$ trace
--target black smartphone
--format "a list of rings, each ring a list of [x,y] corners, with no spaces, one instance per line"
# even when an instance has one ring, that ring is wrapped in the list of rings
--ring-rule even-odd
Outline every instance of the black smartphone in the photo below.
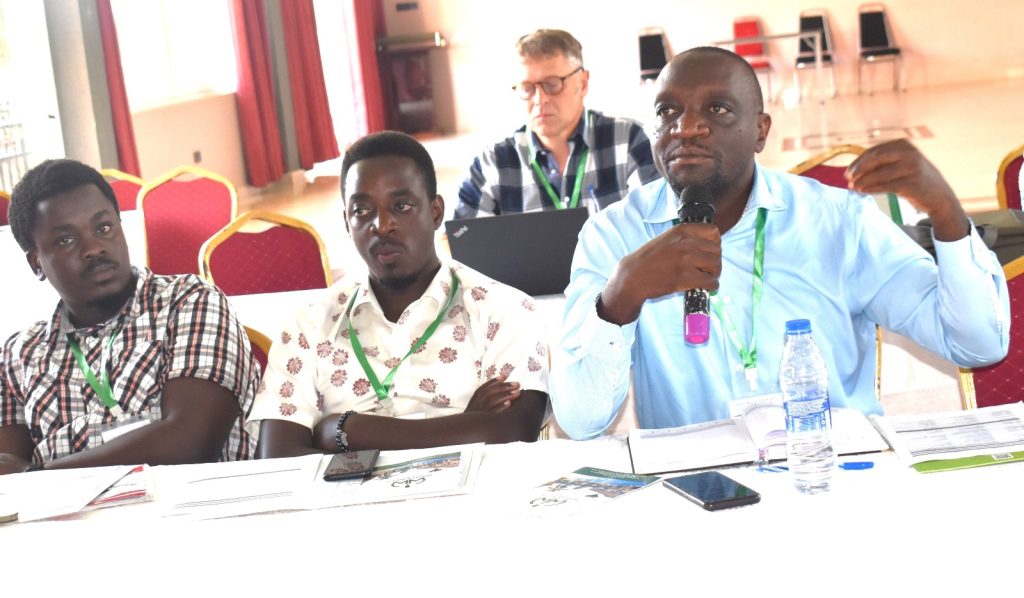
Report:
[[[359,478],[368,478],[373,471],[376,461],[379,455],[379,449],[372,449],[334,454],[323,475],[324,481],[336,481]]]
[[[664,485],[707,510],[712,511],[752,504],[760,502],[760,495],[755,491],[716,471],[707,471],[694,474],[685,475],[662,480]]]

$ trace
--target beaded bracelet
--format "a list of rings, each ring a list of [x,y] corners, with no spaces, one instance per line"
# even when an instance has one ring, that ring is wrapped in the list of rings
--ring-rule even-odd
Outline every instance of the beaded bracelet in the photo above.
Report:
[[[342,430],[347,418],[357,412],[351,410],[342,414],[339,418],[336,427],[336,445],[340,452],[349,452],[348,439],[347,433]]]

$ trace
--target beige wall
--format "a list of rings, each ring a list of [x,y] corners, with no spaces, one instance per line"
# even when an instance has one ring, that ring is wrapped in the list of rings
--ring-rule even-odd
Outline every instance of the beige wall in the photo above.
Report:
[[[246,184],[244,162],[234,93],[198,98],[132,113],[142,178],[149,180],[177,166],[193,164],[193,152],[199,150],[202,160],[196,165],[226,177],[239,189]]]
[[[538,27],[564,28],[574,33],[583,44],[585,61],[592,73],[589,105],[598,109],[644,119],[649,97],[638,84],[637,31],[656,25],[664,29],[674,51],[732,37],[731,21],[737,16],[758,14],[768,34],[795,32],[801,10],[825,6],[832,25],[840,92],[856,91],[857,11],[863,0],[778,0],[771,2],[752,0],[701,1],[693,0],[634,0],[627,2],[595,2],[591,0],[520,0],[503,2],[471,0],[419,0],[419,11],[395,12],[396,0],[384,0],[389,35],[438,30],[449,40],[450,86],[458,91],[454,94],[456,127],[461,132],[507,133],[511,124],[522,120],[519,104],[505,90],[513,83],[510,62],[516,37]],[[1024,37],[1018,33],[1024,18],[1024,3],[1019,0],[949,0],[891,0],[886,2],[896,42],[905,51],[905,83],[908,88],[1024,76]],[[788,84],[798,42],[786,40],[771,47],[775,64]],[[879,81],[889,73],[878,72]]]

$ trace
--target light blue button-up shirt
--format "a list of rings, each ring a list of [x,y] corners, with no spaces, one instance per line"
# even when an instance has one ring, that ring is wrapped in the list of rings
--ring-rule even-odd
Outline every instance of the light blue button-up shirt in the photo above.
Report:
[[[813,180],[758,167],[747,208],[737,224],[722,236],[722,267],[719,294],[742,340],[750,341],[755,220],[758,207],[767,208],[763,296],[756,324],[758,392],[777,391],[786,320],[808,318],[828,366],[831,405],[854,407],[866,413],[881,413],[874,386],[876,361],[875,324],[904,335],[926,348],[967,368],[995,362],[1006,355],[1009,339],[1009,304],[1005,278],[997,259],[976,234],[954,242],[934,241],[939,264],[878,209],[872,197],[822,185]],[[673,427],[728,417],[728,401],[750,393],[738,352],[718,318],[712,315],[710,341],[702,346],[687,345],[683,338],[684,301],[681,293],[646,301],[636,322],[619,327],[597,317],[596,300],[619,260],[670,228],[678,210],[678,198],[663,179],[648,184],[590,219],[582,230],[573,261],[562,333],[554,352],[550,388],[554,412],[560,426],[575,439],[590,438],[605,430],[623,404],[632,376],[638,423],[643,428]]]

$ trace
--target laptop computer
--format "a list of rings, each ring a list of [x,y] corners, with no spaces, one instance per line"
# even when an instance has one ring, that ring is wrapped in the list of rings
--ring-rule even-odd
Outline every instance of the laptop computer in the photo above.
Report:
[[[562,209],[447,221],[445,225],[452,258],[498,281],[516,288],[532,296],[563,294],[569,280],[571,263],[577,242],[578,234],[589,214],[586,208]]]

